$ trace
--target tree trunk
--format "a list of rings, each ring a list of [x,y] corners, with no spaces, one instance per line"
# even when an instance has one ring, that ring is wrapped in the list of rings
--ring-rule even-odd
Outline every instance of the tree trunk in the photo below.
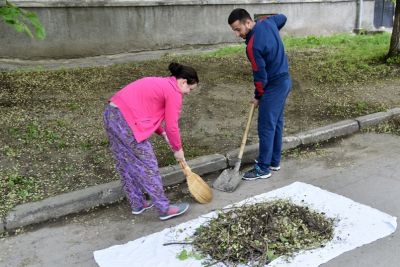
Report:
[[[399,56],[400,54],[400,0],[396,0],[395,14],[393,28],[391,38],[390,46],[388,54],[388,57]]]

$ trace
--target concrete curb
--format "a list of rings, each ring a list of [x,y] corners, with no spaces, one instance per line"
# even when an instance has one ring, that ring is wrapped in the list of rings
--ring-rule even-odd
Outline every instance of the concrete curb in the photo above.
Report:
[[[257,157],[259,150],[259,144],[257,143],[258,144],[247,145],[244,150],[242,159],[241,163],[244,164],[253,163],[255,158]],[[286,150],[297,147],[301,144],[301,140],[298,137],[294,136],[283,137],[283,150]],[[239,152],[239,148],[234,150],[230,151],[226,154],[226,158],[228,162],[228,166],[233,167],[237,161],[237,159]]]
[[[356,118],[355,120],[358,122],[360,130],[376,124],[382,121],[384,121],[390,119],[392,116],[393,115],[389,112],[377,112],[379,113],[375,113],[360,117]]]
[[[11,230],[21,227],[42,222],[59,217],[89,209],[104,204],[110,204],[117,201],[123,197],[120,181],[114,181],[109,183],[90,187],[85,189],[63,194],[45,199],[41,201],[23,204],[15,207],[0,224],[0,233],[4,231]],[[379,112],[360,117],[353,120],[346,120],[284,138],[283,143],[283,150],[294,148],[299,146],[328,140],[334,138],[352,134],[366,127],[372,126],[388,120],[396,116],[400,116],[400,108],[395,108],[384,112]],[[226,156],[218,154],[208,155],[204,156],[188,161],[189,165],[195,173],[202,175],[222,170],[235,164],[239,149],[227,152]],[[165,186],[173,185],[183,182],[185,178],[179,166],[179,165],[165,167],[160,169]],[[245,147],[245,149],[242,160],[242,164],[252,163],[258,154],[258,144],[253,144]]]
[[[110,204],[115,202],[124,197],[122,190],[120,181],[114,181],[109,183],[93,186],[88,188],[67,193],[45,199],[40,201],[18,205],[6,216],[4,225],[0,225],[0,233],[5,230],[10,230],[29,225],[45,221],[92,208],[104,204]],[[227,168],[227,164],[225,156],[218,154],[214,154],[200,157],[187,162],[193,171],[200,175]],[[163,177],[164,185],[167,186],[177,184],[186,180],[178,164],[176,165],[160,168],[160,172]]]
[[[318,128],[312,130],[297,134],[296,136],[300,139],[302,144],[304,145],[321,142],[322,141],[328,140],[334,137],[338,137],[348,135],[359,131],[359,126],[356,120],[345,120],[339,122],[322,127]]]
[[[106,203],[112,203],[121,198],[122,194],[120,183],[119,182],[113,182],[67,193],[52,197],[36,202],[28,203],[16,206],[14,210],[9,213],[6,218],[6,230],[13,229],[35,223],[44,221],[91,208]]]
[[[400,114],[400,108],[394,108],[387,111],[388,112],[393,115],[392,116],[392,117],[399,116]]]
[[[190,166],[193,171],[199,175],[210,173],[224,169],[227,167],[227,164],[225,156],[218,154],[208,155],[204,156],[188,161],[188,165]],[[170,166],[159,169],[163,179],[164,186],[168,186],[177,184],[185,181],[186,179],[179,165]]]

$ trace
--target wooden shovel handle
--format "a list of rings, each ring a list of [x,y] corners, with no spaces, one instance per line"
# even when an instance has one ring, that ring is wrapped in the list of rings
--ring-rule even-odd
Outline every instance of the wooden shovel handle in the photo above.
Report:
[[[246,143],[248,135],[248,134],[252,120],[254,113],[255,108],[255,104],[253,103],[252,102],[249,114],[249,117],[247,123],[242,140],[239,152],[238,159],[241,160],[243,155],[244,150]]]

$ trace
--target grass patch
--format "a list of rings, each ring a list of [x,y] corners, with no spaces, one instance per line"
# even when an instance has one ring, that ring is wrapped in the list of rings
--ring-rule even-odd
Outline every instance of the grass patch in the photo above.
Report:
[[[364,48],[368,47],[373,49],[375,51],[378,49],[388,49],[387,45],[390,40],[390,34],[386,33],[379,34],[375,35],[360,35],[343,33],[341,34],[337,34],[325,36],[318,36],[296,37],[284,37],[283,39],[286,49],[291,50],[291,49],[314,48],[332,48],[344,50],[357,50],[356,53],[363,54]]]
[[[340,84],[351,84],[357,82],[361,82],[375,78],[385,77],[398,74],[398,68],[392,67],[385,62],[385,57],[388,51],[390,36],[388,33],[373,35],[357,35],[341,34],[337,35],[320,37],[310,36],[306,38],[286,38],[285,43],[288,51],[297,54],[304,53],[309,57],[301,57],[299,62],[295,56],[290,65],[295,68],[302,68],[305,78],[310,79],[319,84],[331,83]]]
[[[400,66],[400,56],[394,56],[392,57],[387,59],[387,63],[390,64],[391,64],[395,65]]]
[[[0,185],[0,189],[2,193],[2,197],[0,199],[0,217],[6,216],[6,211],[9,210],[15,206],[15,203],[21,203],[30,200],[34,201],[40,199],[43,193],[40,185],[37,180],[32,177],[23,176],[19,171],[18,166],[13,169],[0,169],[0,173],[2,178]]]
[[[212,52],[205,54],[205,57],[221,57],[228,56],[236,54],[241,54],[244,52],[245,46],[243,45],[233,45],[225,47]]]
[[[253,88],[251,68],[245,54],[243,45],[234,45],[204,55],[188,56],[166,56],[157,60],[101,67],[69,69],[0,72],[0,155],[0,195],[7,196],[11,192],[8,183],[10,175],[30,182],[24,185],[20,184],[14,188],[27,188],[28,193],[21,193],[24,197],[9,197],[6,204],[3,199],[0,209],[2,214],[15,205],[118,179],[108,147],[108,142],[103,127],[102,114],[108,99],[118,90],[133,80],[146,76],[168,76],[167,66],[172,60],[193,66],[198,72],[201,86],[189,96],[185,97],[180,124],[186,158],[191,159],[205,154],[220,153],[239,147],[248,112],[248,103],[253,94]],[[284,38],[288,53],[293,84],[293,89],[287,102],[285,135],[302,131],[342,119],[354,117],[400,105],[398,90],[400,65],[385,63],[382,58],[389,46],[389,35],[356,35],[345,34],[324,37]],[[175,163],[172,153],[161,138],[154,135],[151,139],[160,167]],[[254,123],[249,136],[249,143],[258,142],[256,128]],[[388,85],[381,86],[386,80]]]
[[[377,125],[378,126],[369,127],[363,130],[363,132],[370,132],[379,133],[392,134],[400,136],[400,116],[398,116],[386,122],[383,122]]]

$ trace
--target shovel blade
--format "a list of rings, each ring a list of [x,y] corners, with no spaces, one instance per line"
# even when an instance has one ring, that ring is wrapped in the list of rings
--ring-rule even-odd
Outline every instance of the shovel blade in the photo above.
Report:
[[[220,175],[214,182],[213,184],[213,188],[225,192],[233,192],[237,187],[241,181],[242,177],[236,167],[233,169],[225,169]]]

